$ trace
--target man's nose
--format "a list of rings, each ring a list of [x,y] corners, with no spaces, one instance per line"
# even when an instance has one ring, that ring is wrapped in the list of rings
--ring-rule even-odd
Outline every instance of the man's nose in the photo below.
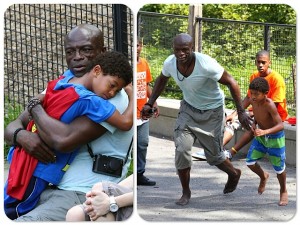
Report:
[[[79,49],[76,49],[74,58],[76,59],[80,59],[83,58],[83,55]]]

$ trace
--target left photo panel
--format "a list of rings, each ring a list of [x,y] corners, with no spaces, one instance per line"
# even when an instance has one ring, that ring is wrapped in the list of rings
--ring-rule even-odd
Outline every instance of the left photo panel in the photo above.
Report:
[[[124,221],[131,217],[133,211],[134,191],[134,118],[134,107],[135,103],[133,83],[135,46],[134,41],[134,16],[130,8],[121,4],[15,4],[7,8],[4,14],[4,151],[4,186],[3,213],[9,220],[22,221]]]

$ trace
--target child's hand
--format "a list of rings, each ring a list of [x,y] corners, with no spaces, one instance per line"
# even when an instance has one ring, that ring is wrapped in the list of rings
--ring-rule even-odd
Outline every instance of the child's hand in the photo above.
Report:
[[[125,87],[124,88],[124,89],[128,96],[134,95],[133,94],[133,86],[131,82],[130,84],[129,84]]]
[[[267,130],[268,131],[269,130],[255,129],[254,132],[254,136],[262,136],[268,134]]]

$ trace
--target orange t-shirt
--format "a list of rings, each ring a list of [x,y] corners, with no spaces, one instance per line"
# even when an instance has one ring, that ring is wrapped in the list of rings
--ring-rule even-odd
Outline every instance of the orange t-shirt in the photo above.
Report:
[[[147,96],[147,84],[151,82],[152,80],[152,78],[149,65],[145,58],[140,58],[139,62],[137,64],[137,76],[136,80],[137,94],[137,118],[140,119],[140,112],[147,101],[149,96]]]
[[[272,70],[272,72],[264,78],[266,79],[269,85],[269,91],[267,95],[268,98],[272,99],[273,102],[278,104],[277,109],[278,112],[283,122],[284,121],[285,121],[288,115],[288,112],[286,102],[286,88],[285,83],[283,78],[280,74],[275,71]],[[252,74],[250,78],[250,83],[254,78],[259,77],[259,72],[256,72]],[[250,97],[250,90],[248,90],[248,97]]]

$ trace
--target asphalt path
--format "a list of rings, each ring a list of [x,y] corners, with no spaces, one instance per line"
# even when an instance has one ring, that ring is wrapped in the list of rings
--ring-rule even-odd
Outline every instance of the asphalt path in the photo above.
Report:
[[[248,168],[245,163],[245,155],[237,155],[232,161],[234,166],[241,169],[242,173],[239,184],[234,192],[227,194],[223,194],[223,189],[227,179],[227,175],[219,170],[215,166],[211,166],[205,161],[194,160],[192,166],[190,183],[192,194],[189,204],[185,206],[179,206],[174,203],[181,195],[181,186],[178,177],[174,168],[174,141],[160,137],[150,136],[145,175],[158,183],[154,186],[137,186],[137,213],[143,220],[153,222],[185,222],[207,221],[212,222],[271,222],[280,221],[284,222],[295,223],[296,207],[296,167],[287,165],[287,188],[289,196],[289,204],[286,206],[278,206],[279,196],[279,184],[275,173],[267,158],[262,160],[260,164],[270,175],[265,191],[262,195],[258,195],[257,190],[259,183],[259,177]],[[192,152],[197,151],[198,147],[194,147]]]

